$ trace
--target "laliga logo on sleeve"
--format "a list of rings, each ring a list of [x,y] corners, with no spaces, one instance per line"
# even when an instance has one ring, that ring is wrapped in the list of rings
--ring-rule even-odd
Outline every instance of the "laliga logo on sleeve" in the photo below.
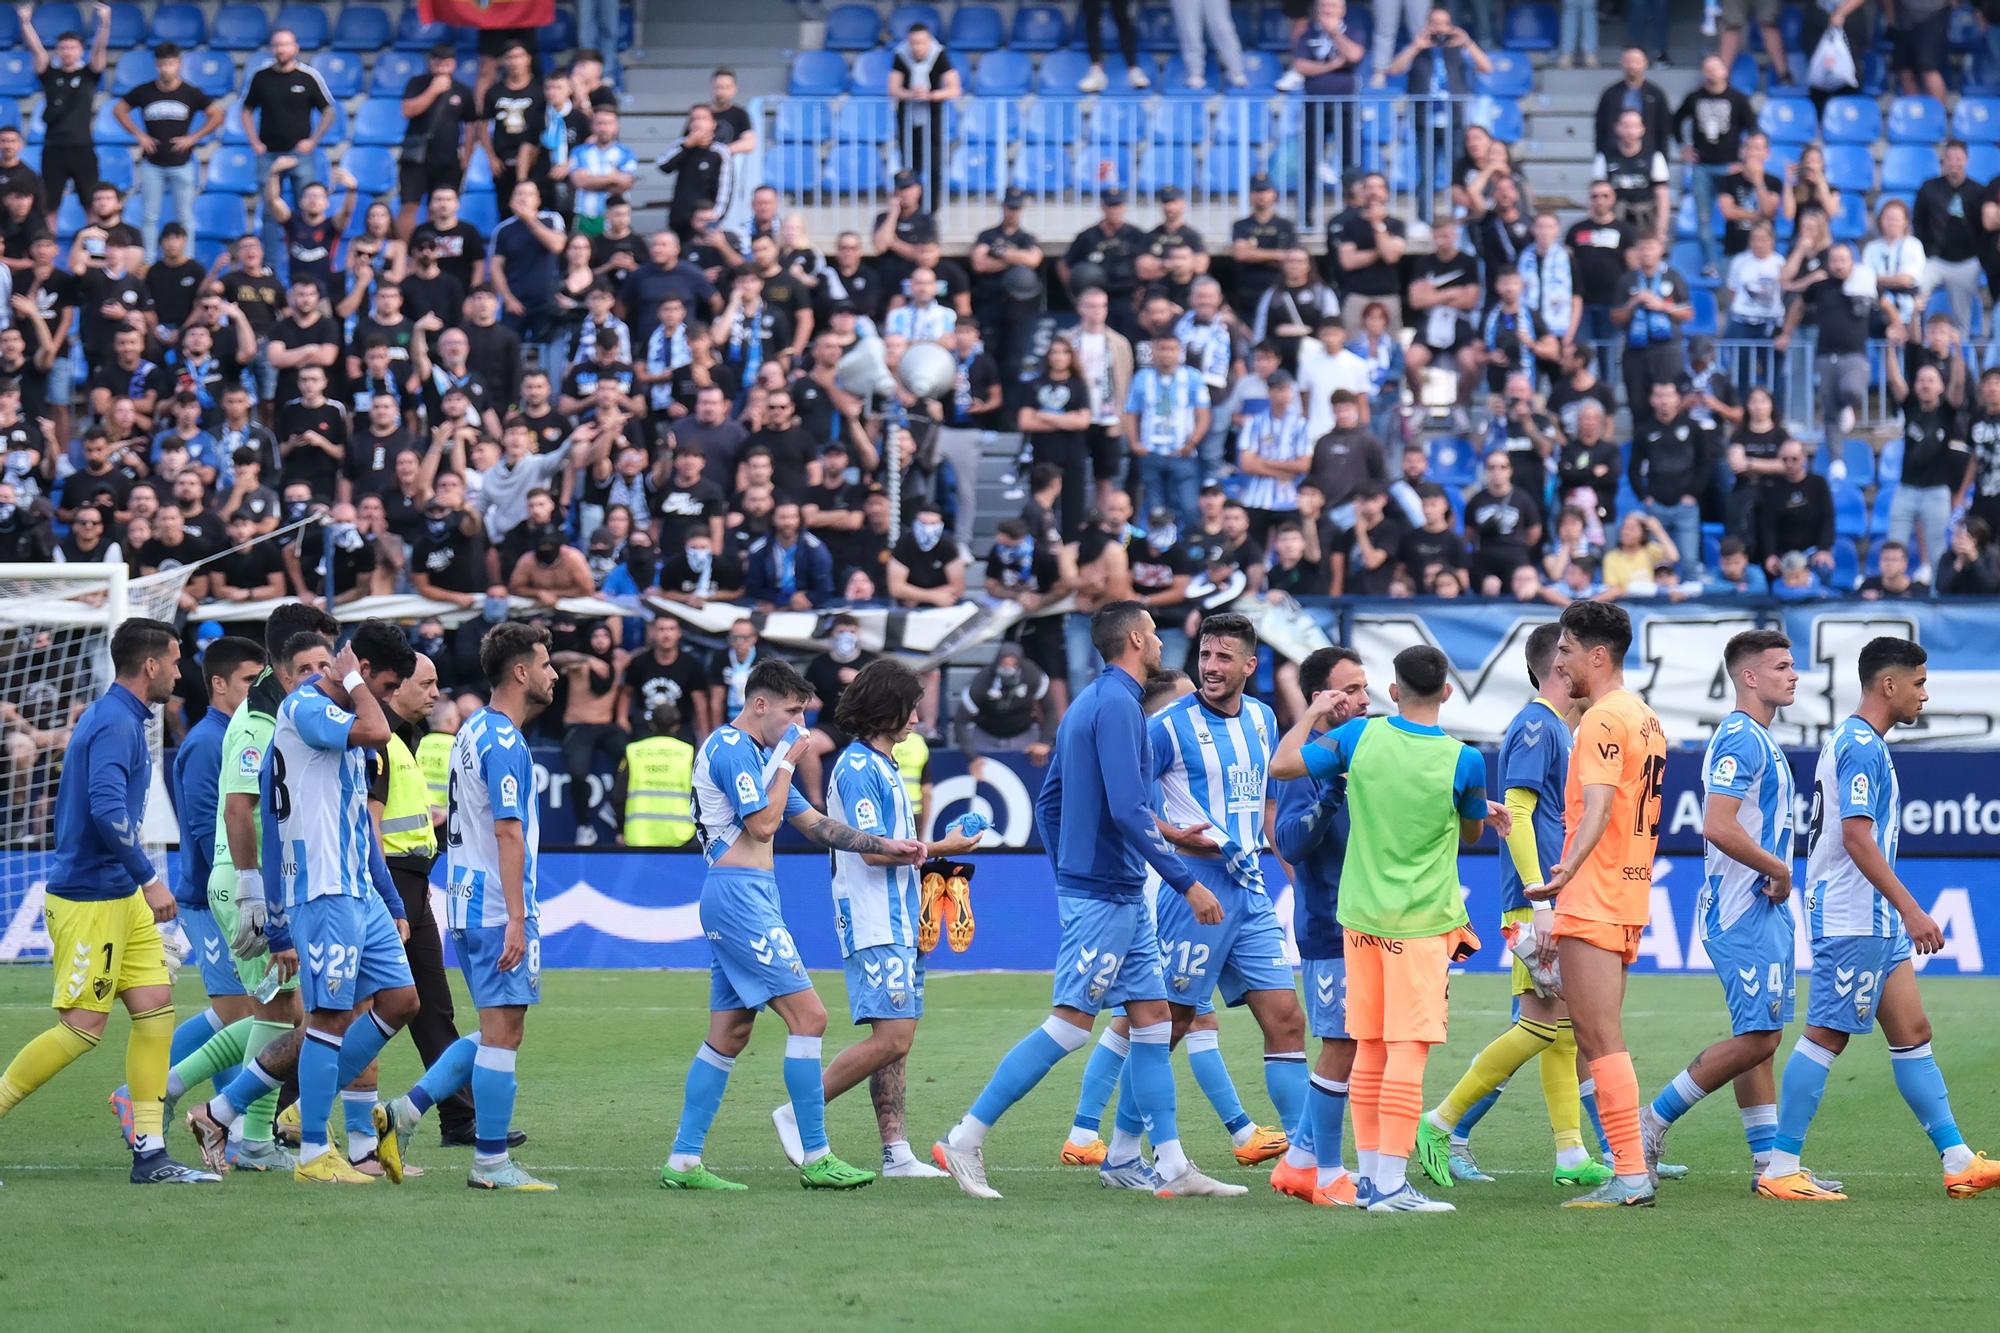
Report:
[[[500,791],[502,805],[513,806],[518,804],[519,798],[518,780],[512,775],[503,776]]]
[[[1711,785],[1721,787],[1732,785],[1737,777],[1737,762],[1734,756],[1722,756],[1716,763],[1711,774]]]
[[[738,773],[736,780],[736,788],[739,799],[747,802],[756,800],[758,795],[755,783],[751,776],[747,773]]]

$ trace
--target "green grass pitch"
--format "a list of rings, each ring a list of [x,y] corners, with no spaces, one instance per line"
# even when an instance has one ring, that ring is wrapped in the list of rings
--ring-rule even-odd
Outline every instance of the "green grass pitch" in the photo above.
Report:
[[[1455,1216],[1371,1217],[1283,1200],[1229,1159],[1226,1139],[1179,1058],[1182,1137],[1199,1164],[1254,1187],[1246,1199],[1166,1201],[1100,1190],[1091,1171],[1056,1167],[1084,1060],[1070,1058],[995,1132],[987,1151],[1003,1202],[978,1204],[944,1181],[882,1181],[853,1195],[805,1194],[780,1158],[767,1113],[781,1098],[782,1027],[767,1015],[738,1068],[709,1146],[708,1162],[753,1190],[725,1197],[666,1194],[656,1180],[676,1119],[682,1073],[705,1026],[705,975],[559,971],[529,1021],[517,1122],[532,1135],[521,1160],[561,1184],[556,1196],[486,1197],[463,1186],[467,1152],[440,1150],[428,1125],[411,1152],[431,1173],[407,1185],[308,1191],[288,1180],[235,1175],[219,1187],[134,1189],[104,1097],[122,1077],[123,1018],[99,1048],[0,1123],[0,1328],[38,1330],[197,1326],[426,1330],[947,1328],[1158,1329],[1561,1327],[1576,1318],[1616,1327],[1967,1327],[1992,1320],[1990,1269],[2000,1198],[1947,1201],[1934,1155],[1895,1092],[1880,1036],[1857,1040],[1838,1064],[1806,1156],[1817,1169],[1848,1181],[1851,1203],[1789,1206],[1752,1199],[1738,1117],[1724,1092],[1677,1127],[1669,1156],[1694,1168],[1651,1212],[1560,1214],[1538,1084],[1529,1070],[1478,1130],[1474,1146],[1499,1183],[1454,1189]],[[1046,977],[987,975],[934,978],[910,1073],[910,1137],[920,1152],[967,1107],[1002,1051],[1046,1012]],[[1923,987],[1960,1120],[1975,1148],[2000,1144],[2000,981],[1935,979]],[[1626,1024],[1647,1096],[1724,1027],[1721,995],[1707,978],[1636,978]],[[1506,1016],[1501,977],[1456,979],[1451,1044],[1432,1058],[1426,1094],[1434,1102]],[[48,1022],[46,968],[0,968],[0,1059]],[[1225,1015],[1223,1048],[1251,1113],[1269,1119],[1255,1029],[1246,1012]],[[832,1108],[835,1151],[872,1165],[878,1144],[864,1086]],[[400,1039],[384,1059],[383,1087],[400,1091],[418,1072],[413,1050]],[[852,1039],[839,977],[816,978],[836,1018],[826,1054]],[[176,988],[183,1013],[202,1003],[191,968]],[[184,1128],[169,1143],[189,1158]]]

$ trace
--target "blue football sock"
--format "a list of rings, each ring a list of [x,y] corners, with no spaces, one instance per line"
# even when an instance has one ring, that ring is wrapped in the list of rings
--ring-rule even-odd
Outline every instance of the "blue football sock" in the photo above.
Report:
[[[1052,1016],[1039,1027],[1023,1038],[1004,1056],[970,1110],[971,1118],[987,1126],[994,1125],[1002,1114],[1036,1086],[1059,1061],[1089,1040],[1089,1032]]]
[[[351,1024],[340,1047],[339,1086],[345,1087],[359,1077],[376,1058],[387,1041],[395,1035],[397,1029],[386,1024],[372,1010]]]
[[[257,1060],[253,1059],[240,1066],[234,1076],[224,1083],[219,1075],[216,1082],[217,1098],[226,1104],[238,1116],[260,1098],[280,1087],[283,1081],[268,1074]]]
[[[507,1140],[517,1093],[516,1051],[481,1045],[475,1055],[471,1081],[475,1110],[475,1153],[488,1159],[507,1155]]]
[[[1127,1076],[1121,1080],[1115,1108],[1115,1126],[1118,1134],[1130,1136],[1136,1140],[1145,1134],[1145,1120],[1132,1079]]]
[[[1452,1128],[1450,1138],[1461,1142],[1468,1141],[1474,1128],[1495,1105],[1507,1086],[1507,1080],[1503,1080],[1499,1085],[1471,1105]]]
[[[1892,1072],[1899,1091],[1936,1149],[1941,1153],[1966,1143],[1954,1120],[1944,1078],[1935,1061],[1930,1042],[1915,1047],[1891,1048]]]
[[[1822,1099],[1835,1054],[1801,1034],[1785,1066],[1780,1083],[1778,1126],[1772,1145],[1775,1151],[1797,1156]]]
[[[1243,1107],[1239,1095],[1220,1053],[1218,1034],[1214,1031],[1195,1031],[1187,1034],[1184,1043],[1190,1067],[1199,1086],[1228,1132],[1232,1135],[1253,1123]],[[1134,1060],[1138,1056],[1135,1043]]]
[[[704,1042],[699,1048],[685,1079],[683,1107],[672,1149],[674,1155],[699,1158],[709,1129],[719,1109],[736,1059],[723,1055]]]
[[[1688,1070],[1684,1069],[1660,1091],[1650,1106],[1654,1115],[1669,1125],[1677,1120],[1708,1094],[1696,1083]]]
[[[1309,1074],[1303,1051],[1287,1053],[1265,1053],[1264,1070],[1267,1093],[1278,1114],[1280,1124],[1290,1135],[1297,1131],[1305,1113]]]
[[[477,1038],[469,1036],[456,1040],[424,1074],[408,1093],[409,1100],[420,1115],[426,1113],[438,1103],[465,1087],[470,1080],[476,1053],[480,1048]]]
[[[1777,1130],[1777,1107],[1774,1103],[1739,1108],[1740,1117],[1748,1146],[1754,1160],[1765,1161],[1772,1150]]]
[[[1158,1151],[1162,1146],[1178,1141],[1176,1090],[1169,1049],[1171,1023],[1163,1022],[1145,1027],[1132,1027],[1130,1035],[1133,1046],[1125,1075],[1143,1119],[1144,1128]]]
[[[787,1037],[783,1070],[783,1078],[790,1099],[806,1161],[812,1161],[828,1152],[821,1059],[823,1038],[816,1036],[793,1035]]]
[[[173,1033],[169,1052],[170,1064],[178,1064],[223,1030],[224,1024],[212,1008],[207,1008],[180,1023]],[[225,1080],[218,1073],[215,1086],[224,1086]]]
[[[1129,1054],[1129,1039],[1108,1026],[1088,1059],[1083,1075],[1076,1112],[1073,1122],[1075,1128],[1096,1133],[1101,1127],[1103,1113],[1117,1088]]]
[[[302,1148],[324,1150],[327,1144],[327,1121],[341,1085],[339,1075],[343,1044],[343,1036],[308,1027],[300,1048],[297,1069]]]
[[[1602,1156],[1610,1157],[1612,1151],[1608,1138],[1605,1134],[1598,1109],[1595,1080],[1587,1078],[1581,1081],[1579,1088],[1581,1106],[1597,1138]]]
[[[1310,1076],[1310,1089],[1307,1110],[1314,1155],[1323,1179],[1330,1182],[1342,1167],[1343,1123],[1348,1103],[1348,1085],[1343,1082],[1335,1082],[1315,1074]]]
[[[378,1099],[376,1090],[366,1090],[344,1089],[340,1095],[343,1111],[344,1128],[350,1140],[357,1135],[367,1138],[375,1138],[372,1113]]]

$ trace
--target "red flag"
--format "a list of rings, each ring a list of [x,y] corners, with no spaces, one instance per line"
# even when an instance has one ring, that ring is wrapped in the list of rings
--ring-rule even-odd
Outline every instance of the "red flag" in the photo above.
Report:
[[[554,0],[419,0],[419,16],[425,23],[438,22],[453,26],[489,29],[541,28],[554,23]]]

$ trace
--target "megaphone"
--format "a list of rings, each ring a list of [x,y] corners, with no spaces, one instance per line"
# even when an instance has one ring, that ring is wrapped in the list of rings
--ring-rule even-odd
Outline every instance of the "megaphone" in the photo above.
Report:
[[[956,365],[950,353],[939,344],[927,342],[911,344],[902,354],[899,374],[892,375],[887,365],[883,340],[877,338],[860,340],[840,361],[834,371],[836,385],[846,392],[859,396],[890,395],[898,383],[911,394],[921,399],[942,399],[952,391],[956,375]]]
[[[893,392],[896,384],[887,367],[882,339],[870,337],[859,340],[838,362],[834,374],[835,384],[845,392],[861,397],[885,396]]]

